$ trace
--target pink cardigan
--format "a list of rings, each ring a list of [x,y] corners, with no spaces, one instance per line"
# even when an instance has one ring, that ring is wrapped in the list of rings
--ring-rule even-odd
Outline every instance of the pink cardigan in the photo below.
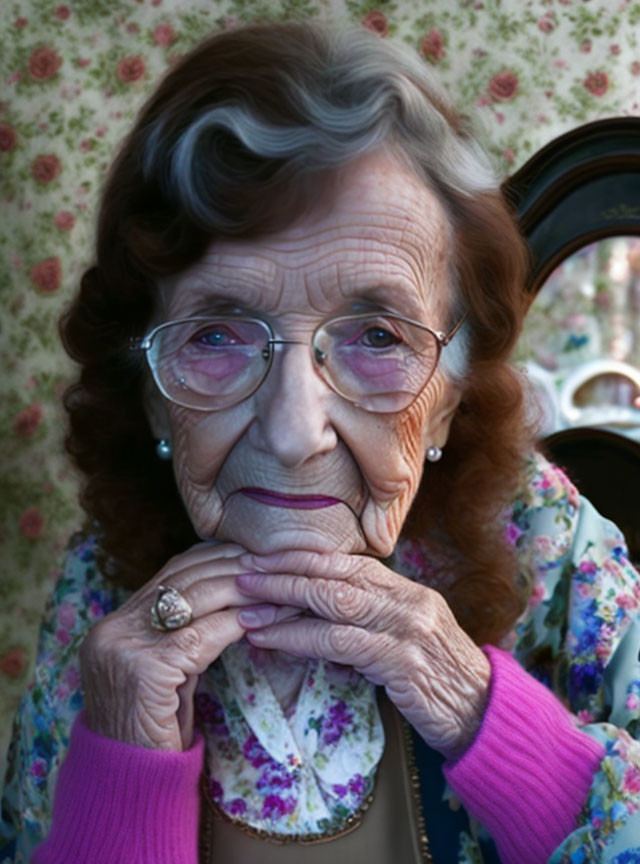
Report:
[[[543,864],[566,836],[578,827],[578,817],[605,749],[575,726],[572,716],[552,693],[527,674],[509,654],[492,647],[484,648],[493,668],[487,713],[473,743],[457,762],[445,766],[446,779],[470,812],[485,826],[495,841],[503,864]],[[33,856],[33,864],[198,864],[197,838],[200,803],[198,781],[203,766],[204,742],[199,737],[186,752],[156,751],[101,737],[87,728],[81,715],[73,726],[69,750],[58,777],[50,835]]]

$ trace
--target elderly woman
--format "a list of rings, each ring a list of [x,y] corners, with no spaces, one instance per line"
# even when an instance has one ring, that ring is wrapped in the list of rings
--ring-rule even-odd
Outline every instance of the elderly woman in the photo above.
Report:
[[[70,417],[69,450],[86,477],[82,496],[89,527],[72,545],[43,628],[36,676],[19,712],[5,797],[8,857],[37,862],[341,862],[627,862],[640,861],[640,758],[625,726],[638,728],[640,586],[618,533],[538,454],[523,421],[520,381],[507,362],[521,323],[526,255],[484,155],[418,60],[364,32],[333,33],[311,24],[255,26],[212,36],[173,68],[142,111],[109,176],[99,220],[96,259],[63,323],[64,342],[82,370],[66,401]]]

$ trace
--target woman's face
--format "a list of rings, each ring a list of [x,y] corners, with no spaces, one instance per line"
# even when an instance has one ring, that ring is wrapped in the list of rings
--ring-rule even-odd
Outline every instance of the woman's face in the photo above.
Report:
[[[401,414],[370,414],[333,392],[314,370],[309,344],[314,329],[329,318],[355,311],[385,309],[445,331],[448,326],[448,234],[443,209],[434,195],[410,171],[386,153],[363,157],[344,171],[331,206],[307,216],[282,232],[258,239],[214,241],[199,262],[163,285],[164,320],[217,313],[222,309],[243,310],[270,323],[277,338],[306,343],[279,346],[266,379],[252,396],[228,409],[210,413],[181,407],[154,395],[150,411],[154,435],[172,440],[174,468],[179,490],[198,535],[233,542],[260,554],[288,548],[326,552],[337,550],[386,556],[391,552],[421,480],[427,446],[444,446],[460,394],[439,368],[416,401]]]

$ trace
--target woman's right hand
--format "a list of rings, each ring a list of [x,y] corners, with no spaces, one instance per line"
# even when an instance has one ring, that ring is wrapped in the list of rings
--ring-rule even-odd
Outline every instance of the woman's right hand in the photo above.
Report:
[[[159,573],[115,611],[97,623],[88,634],[80,650],[80,660],[85,698],[86,721],[90,729],[102,735],[128,743],[154,749],[184,750],[191,745],[193,733],[193,698],[198,678],[228,645],[241,639],[246,631],[237,621],[238,607],[254,605],[256,601],[238,592],[233,577],[247,569],[239,565],[239,558],[246,550],[234,544],[198,543],[184,553],[173,557]],[[166,631],[152,629],[150,613],[159,585],[171,586],[180,592],[194,610],[191,624],[179,629]],[[274,621],[301,614],[300,609],[273,608]]]

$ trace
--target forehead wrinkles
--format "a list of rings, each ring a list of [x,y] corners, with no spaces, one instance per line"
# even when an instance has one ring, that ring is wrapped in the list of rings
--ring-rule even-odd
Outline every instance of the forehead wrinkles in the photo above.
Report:
[[[240,292],[239,302],[271,309],[280,306],[286,293],[288,300],[306,292],[306,301],[323,308],[334,301],[351,298],[357,291],[385,283],[405,285],[407,290],[416,289],[416,310],[423,305],[426,298],[433,300],[431,287],[441,283],[446,256],[446,230],[441,219],[434,220],[435,224],[425,224],[422,220],[410,219],[402,208],[393,208],[374,221],[375,213],[354,214],[352,218],[338,226],[301,226],[283,235],[252,241],[230,241],[216,244],[190,275],[189,282],[195,295]]]
[[[330,210],[320,218],[314,211],[278,234],[249,240],[215,240],[202,260],[177,282],[179,289],[171,305],[179,311],[199,304],[206,306],[207,297],[226,295],[239,304],[273,312],[306,306],[323,313],[363,292],[380,287],[383,297],[385,284],[392,293],[399,286],[398,297],[409,315],[433,318],[434,305],[439,311],[446,298],[448,243],[448,225],[444,210],[435,194],[417,178],[390,162],[377,160],[371,171],[363,160],[362,168],[347,174],[343,185]]]

